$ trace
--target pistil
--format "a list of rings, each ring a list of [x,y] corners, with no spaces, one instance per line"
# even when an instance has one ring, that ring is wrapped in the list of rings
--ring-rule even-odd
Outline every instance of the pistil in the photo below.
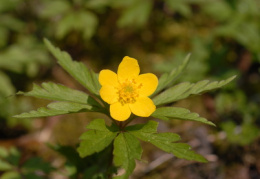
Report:
[[[121,83],[118,89],[118,101],[123,105],[131,103],[135,103],[137,98],[139,97],[139,90],[142,86],[142,84],[137,84],[135,80],[133,79],[131,80],[126,80],[125,82]]]

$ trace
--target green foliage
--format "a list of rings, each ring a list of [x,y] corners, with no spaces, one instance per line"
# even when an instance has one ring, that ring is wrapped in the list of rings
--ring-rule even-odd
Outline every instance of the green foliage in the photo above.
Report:
[[[138,124],[134,126],[130,126],[126,129],[132,134],[138,138],[144,141],[149,142],[166,152],[174,154],[176,157],[181,158],[188,160],[195,160],[201,162],[208,162],[205,158],[198,154],[197,154],[189,149],[191,149],[189,145],[182,143],[173,143],[179,140],[180,138],[177,134],[169,133],[157,133],[157,129],[158,123],[153,121],[149,121],[148,123],[144,124]]]
[[[98,79],[98,75],[93,72],[93,71],[87,68],[86,67],[84,64],[77,62],[73,61],[68,53],[60,51],[59,49],[54,47],[46,38],[44,41],[46,45],[50,51],[57,59],[60,65],[73,77],[80,83],[85,87],[91,92],[94,94],[99,95],[100,83],[99,85]]]
[[[47,54],[45,50],[43,50],[42,45],[36,43],[35,39],[29,37],[27,38],[21,38],[17,44],[12,45],[6,50],[0,52],[0,84],[2,87],[0,91],[0,118],[2,118],[1,124],[2,122],[4,125],[13,126],[17,124],[23,124],[24,126],[28,126],[28,121],[19,121],[12,117],[10,117],[16,113],[19,113],[30,108],[30,104],[24,99],[16,99],[11,96],[15,94],[16,88],[14,81],[10,74],[16,74],[23,75],[23,78],[32,78],[36,76],[39,72],[40,66],[46,66],[50,65],[49,60],[47,57]]]
[[[6,70],[21,74],[24,73],[30,77],[32,77],[36,76],[41,65],[49,65],[50,61],[49,60],[46,52],[41,44],[37,44],[36,40],[32,37],[29,37],[25,38],[21,38],[17,43],[17,44],[12,45],[5,51],[1,53],[0,54],[0,68]]]
[[[199,114],[190,112],[188,109],[177,107],[159,107],[161,108],[157,108],[156,110],[152,115],[153,117],[158,118],[164,120],[178,119],[183,120],[188,120],[200,122],[214,126],[215,126],[215,124],[202,117],[199,116]]]
[[[62,39],[63,38],[70,32],[74,31],[74,30],[83,32],[83,38],[87,39],[91,38],[94,34],[96,30],[96,28],[98,21],[96,15],[89,11],[78,11],[80,12],[75,12],[66,14],[60,22],[59,20],[59,23],[57,27],[56,36],[58,39]],[[77,19],[77,23],[75,23],[75,19]]]
[[[40,12],[41,17],[48,18],[52,18],[61,14],[63,14],[67,12],[68,10],[69,12],[70,6],[69,2],[60,0],[56,0],[58,1],[45,1],[41,3],[43,3],[43,7]]]
[[[113,141],[117,134],[117,132],[112,130],[116,130],[114,129],[109,129],[105,124],[104,120],[102,119],[97,119],[93,121],[87,126],[87,129],[91,129],[90,130],[82,134],[80,138],[82,140],[78,149],[78,151],[81,157],[85,157],[93,154],[93,153],[102,151],[105,148]]]
[[[9,96],[15,93],[15,89],[9,77],[4,73],[0,71],[0,86],[2,86],[2,88],[0,88],[0,108],[1,112],[0,114],[0,118],[8,118],[10,113],[12,113],[12,109],[11,105],[16,101],[14,99],[10,100],[7,100],[7,96]]]
[[[205,3],[205,6],[203,8],[207,14],[214,18],[218,22],[222,24],[213,31],[218,36],[230,37],[249,48],[249,50],[256,52],[260,49],[259,43],[257,43],[260,38],[259,32],[260,28],[259,23],[256,23],[256,19],[260,17],[259,11],[257,10],[259,6],[259,2],[252,0],[247,1],[239,0],[233,7],[226,1],[220,1],[212,2],[215,4],[209,3]],[[246,24],[243,22],[247,22]]]
[[[46,83],[42,83],[41,85],[42,87],[39,86],[35,84],[34,83],[32,91],[26,93],[22,92],[18,92],[17,94],[22,94],[26,96],[30,96],[44,99],[51,100],[60,101],[73,102],[83,104],[89,104],[93,105],[98,106],[98,103],[91,97],[85,93],[82,92],[77,90],[72,89],[62,85],[53,83],[52,82],[48,82]]]
[[[37,178],[41,179],[45,178],[44,175],[46,176],[51,173],[54,169],[50,164],[44,161],[40,158],[38,157],[34,157],[29,159],[25,161],[22,165],[20,164],[21,156],[20,152],[15,148],[5,149],[7,148],[0,147],[0,171],[4,173],[1,176],[1,178],[6,179],[20,179],[24,178],[33,179]]]
[[[37,118],[42,117],[55,116],[59,115],[75,113],[84,112],[88,112],[93,111],[93,107],[89,105],[76,103],[60,102],[56,102],[54,103],[50,103],[48,106],[47,104],[47,108],[43,107],[40,108],[35,111],[35,110],[29,112],[25,112],[19,115],[16,115],[13,117],[18,118]]]
[[[98,75],[81,63],[72,60],[70,56],[65,52],[60,51],[45,39],[46,46],[58,60],[60,65],[92,94],[88,94],[53,83],[44,83],[40,86],[34,85],[33,90],[27,93],[19,92],[19,94],[56,101],[43,108],[16,116],[18,120],[10,116],[29,110],[33,104],[21,95],[17,99],[12,96],[19,90],[27,90],[31,80],[43,81],[52,77],[55,70],[49,68],[51,64],[46,49],[42,44],[42,38],[46,37],[71,53],[77,60],[92,63],[97,66],[103,65],[107,67],[116,63],[111,61],[120,58],[124,55],[131,55],[141,59],[151,59],[151,61],[142,63],[148,72],[150,65],[153,61],[158,73],[166,72],[159,78],[159,86],[153,95],[156,105],[167,105],[167,107],[159,106],[152,116],[169,122],[173,119],[188,120],[200,122],[211,125],[215,125],[197,114],[183,108],[171,107],[172,104],[191,95],[197,95],[222,85],[206,81],[196,82],[205,77],[219,81],[223,79],[231,80],[230,76],[237,74],[239,83],[228,86],[227,90],[220,94],[216,93],[212,94],[212,99],[216,94],[215,108],[218,118],[214,120],[226,134],[227,142],[243,146],[252,144],[259,135],[259,87],[260,35],[260,2],[255,0],[220,0],[216,1],[168,0],[157,1],[153,0],[90,0],[86,1],[82,0],[65,1],[61,0],[40,0],[36,2],[32,0],[1,0],[0,11],[0,127],[7,125],[26,124],[24,118],[41,117],[82,112],[101,112],[108,115],[110,110],[99,99],[99,90]],[[104,150],[108,150],[108,153],[102,151],[92,154],[87,162],[78,156],[77,160],[81,161],[80,165],[90,169],[86,171],[74,165],[65,165],[73,174],[69,177],[103,178],[108,174],[102,171],[105,167],[99,167],[106,162],[96,164],[90,160],[96,161],[101,156],[107,161],[111,160],[105,157],[110,152],[107,145]],[[2,178],[19,178],[17,171],[7,171]],[[189,146],[176,143],[175,148],[189,151]],[[192,61],[188,56],[183,60],[188,51],[192,54]],[[132,159],[128,166],[132,166],[134,159]],[[34,177],[26,174],[26,178]],[[63,156],[68,158],[71,153]],[[210,120],[215,116],[210,114]],[[131,134],[123,130],[122,135],[126,133]],[[175,156],[180,155],[175,150]],[[83,165],[84,161],[89,165]],[[179,83],[185,81],[190,82]]]
[[[5,88],[0,88],[0,94],[4,96],[7,96],[12,94],[16,91],[15,90],[11,82],[11,81],[6,74],[0,71],[0,86],[2,86]]]
[[[70,3],[71,2],[64,1],[58,0],[60,1],[43,1],[42,4],[43,7],[40,12],[40,16],[45,19],[50,19],[48,20],[53,21],[56,16],[58,20],[52,30],[53,30],[54,34],[57,39],[62,39],[66,37],[68,35],[73,32],[79,32],[81,33],[83,38],[85,39],[89,39],[95,34],[98,23],[98,19],[96,14],[95,14],[88,8],[84,8],[84,3],[79,1]],[[75,6],[82,7],[78,9],[80,10],[74,11],[76,10],[72,7]]]
[[[0,45],[0,83],[1,87],[0,94],[0,121],[1,125],[11,127],[19,124],[28,127],[30,123],[26,120],[20,121],[14,118],[10,117],[16,113],[19,113],[30,108],[30,104],[27,100],[23,99],[15,99],[9,96],[14,95],[16,90],[18,86],[16,82],[15,76],[18,75],[25,81],[31,78],[35,78],[38,74],[39,76],[39,71],[42,67],[46,67],[50,66],[50,61],[48,58],[46,51],[43,47],[42,43],[40,43],[35,36],[29,35],[27,33],[27,25],[30,23],[25,23],[23,18],[19,17],[22,15],[17,11],[20,9],[24,2],[19,0],[10,1],[2,0],[0,7],[0,36],[1,40]]]
[[[238,144],[243,146],[252,143],[260,134],[260,130],[257,126],[253,125],[251,121],[244,122],[242,125],[236,125],[233,121],[229,121],[221,124],[221,127],[226,134],[227,140],[234,144]]]
[[[190,6],[188,6],[189,1],[175,0],[166,0],[165,2],[167,7],[171,10],[170,11],[174,12],[174,11],[178,12],[182,15],[186,17],[189,17],[192,13]]]
[[[39,86],[35,84],[33,87],[32,91],[26,93],[20,92],[16,93],[19,94],[23,94],[26,96],[31,96],[50,100],[61,101],[63,102],[50,103],[47,107],[47,108],[44,107],[40,108],[36,111],[32,111],[28,113],[23,113],[19,115],[13,117],[20,118],[43,117],[59,115],[64,114],[68,114],[72,113],[83,112],[98,111],[98,110],[100,106],[93,98],[88,95],[84,93],[64,86],[49,82],[50,83],[44,83],[42,84],[42,88]]]
[[[66,161],[64,165],[65,165],[65,171],[66,171],[64,175],[68,177],[69,178],[73,178],[94,179],[103,179],[107,178],[107,176],[113,173],[115,173],[116,169],[110,166],[111,164],[111,158],[110,154],[112,150],[112,149],[111,145],[106,148],[100,152],[96,153],[93,154],[87,157],[83,158],[80,157],[79,154],[75,148],[71,146],[66,146],[56,145],[50,147],[61,155],[65,157]]]
[[[130,2],[126,10],[124,11],[123,12],[121,16],[117,22],[118,26],[121,27],[129,26],[133,25],[139,27],[145,25],[149,17],[151,11],[152,5],[152,1],[146,0],[141,1],[135,0],[133,1],[128,1]]]
[[[154,104],[156,105],[160,105],[168,103],[170,103],[186,98],[191,95],[200,94],[214,89],[219,88],[227,84],[235,78],[237,76],[235,76],[228,78],[228,79],[217,82],[218,81],[212,82],[211,82],[208,80],[198,81],[200,82],[194,83],[184,82],[174,86],[168,89],[160,94],[154,98],[153,99]]]
[[[115,179],[127,179],[133,171],[135,167],[135,159],[141,160],[142,150],[140,143],[137,138],[126,132],[127,133],[121,133],[115,138],[114,143],[114,149],[113,153],[114,157],[114,162],[116,166],[124,168],[125,171],[123,175],[115,177]]]
[[[189,145],[182,143],[175,143],[181,139],[177,134],[169,133],[157,133],[157,122],[151,121],[145,124],[138,124],[126,127],[124,123],[119,124],[117,121],[112,120],[112,125],[108,127],[103,119],[95,119],[87,125],[87,131],[80,136],[81,141],[77,150],[82,158],[91,156],[101,152],[109,148],[113,145],[113,162],[116,167],[120,167],[124,169],[124,173],[115,177],[124,179],[129,178],[135,167],[135,160],[141,160],[142,150],[138,139],[152,144],[164,151],[172,154],[179,158],[189,160],[193,160],[201,162],[208,162],[205,158],[198,154],[192,151]],[[99,97],[99,91],[100,85],[98,81],[98,75],[88,69],[80,62],[72,61],[71,57],[65,52],[63,52],[53,46],[49,41],[45,39],[45,43],[49,50],[57,59],[59,63],[65,70],[85,87],[93,94],[95,94],[97,98],[93,98],[82,92],[60,85],[53,83],[44,83],[40,86],[34,85],[30,92],[18,92],[17,94],[58,101],[60,102],[50,103],[47,108],[43,107],[33,111],[14,116],[18,118],[45,117],[50,116],[73,113],[84,112],[102,112],[106,114],[109,110],[106,105],[101,105],[95,100]],[[162,76],[159,81],[159,92],[164,89],[168,88],[153,98],[155,105],[160,105],[170,103],[187,97],[193,94],[198,94],[224,86],[235,78],[235,76],[219,82],[210,82],[207,80],[196,83],[189,83],[187,82],[171,87],[174,81],[185,68],[189,60],[189,54],[182,64],[178,67],[174,69],[169,73]],[[159,107],[151,116],[165,120],[175,119],[199,121],[214,126],[213,123],[186,109],[174,107]],[[79,169],[73,161],[74,165],[69,170],[70,175],[76,175],[75,171]],[[92,175],[92,170],[97,172],[97,168],[91,168],[91,170],[85,171],[88,175]],[[107,168],[107,175],[112,175]],[[100,176],[104,176],[104,172],[100,172]],[[10,166],[4,165],[2,166],[7,168]]]
[[[259,108],[257,104],[251,102],[247,102],[245,94],[242,91],[238,90],[231,94],[227,93],[229,92],[224,92],[218,95],[216,99],[216,107],[218,111],[218,113],[222,115],[223,116],[227,116],[227,118],[231,118],[226,114],[231,114],[237,112],[238,110],[239,114],[240,120],[239,122],[237,118],[238,125],[237,123],[236,125],[236,121],[231,120],[225,121],[224,122],[220,124],[221,129],[225,132],[227,141],[228,141],[232,144],[240,145],[243,146],[251,144],[251,143],[259,137],[260,133],[260,128],[256,125],[255,124],[256,118],[259,114]]]
[[[163,89],[169,87],[183,71],[186,67],[188,63],[190,58],[190,54],[188,55],[187,55],[182,64],[176,68],[175,68],[168,73],[166,73],[162,74],[160,78],[159,79],[158,87],[157,88],[153,95],[157,94],[159,92]]]

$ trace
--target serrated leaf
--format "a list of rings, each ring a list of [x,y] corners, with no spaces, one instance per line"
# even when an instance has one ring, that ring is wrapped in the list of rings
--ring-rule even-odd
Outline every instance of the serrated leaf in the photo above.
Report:
[[[95,106],[99,106],[99,104],[91,97],[85,93],[74,89],[72,89],[62,85],[53,83],[51,82],[43,83],[40,86],[36,84],[33,85],[33,89],[29,92],[20,92],[20,91],[16,94],[22,94],[26,96],[30,96],[40,98],[49,100],[62,101],[73,102],[78,103],[91,105]]]
[[[211,81],[207,80],[200,81],[196,83],[191,83],[187,82],[181,83],[170,88],[153,98],[153,101],[155,105],[160,105],[168,103],[170,103],[186,98],[191,95],[199,94],[212,90],[219,88],[227,84],[233,80],[236,76],[233,76],[225,80],[219,81],[209,82]]]
[[[36,110],[34,110],[29,112],[21,113],[23,114],[13,116],[13,117],[18,118],[32,118],[45,117],[61,115],[66,114],[84,112],[97,111],[94,107],[84,104],[75,103],[69,102],[54,102],[56,103],[51,103],[46,107],[42,107]]]
[[[176,134],[172,133],[157,133],[157,131],[158,123],[154,121],[149,121],[148,123],[144,124],[138,124],[131,126],[129,126],[125,129],[137,137],[144,141],[150,142],[152,140],[159,140],[169,142],[175,142],[179,140],[180,140],[180,136]]]
[[[126,172],[122,175],[114,177],[114,179],[128,179],[130,175],[133,171],[135,167],[135,159],[141,160],[142,150],[139,140],[134,136],[131,134],[127,132],[123,132],[125,133],[121,133],[115,138],[114,145],[114,149],[113,153],[114,157],[114,164],[119,167],[122,167],[125,171]]]
[[[49,50],[57,59],[59,64],[73,77],[81,84],[85,87],[91,92],[99,96],[99,93],[100,85],[98,81],[98,75],[92,71],[93,70],[87,68],[84,64],[79,62],[73,61],[68,53],[60,50],[52,45],[51,42],[46,39],[44,39],[44,42]]]
[[[126,127],[126,131],[133,132],[137,131],[145,133],[155,133],[157,132],[158,122],[153,121],[149,121],[145,124],[139,124],[128,126]]]
[[[171,150],[171,154],[172,152],[176,157],[188,160],[192,160],[202,162],[204,163],[208,162],[204,157],[191,150],[191,148],[188,144],[182,143],[173,143],[172,142],[171,147],[174,150]]]
[[[182,72],[186,67],[190,59],[190,54],[188,54],[185,58],[182,64],[176,68],[174,68],[171,72],[167,73],[164,73],[159,79],[158,87],[157,88],[153,95],[153,96],[159,92],[163,89],[167,87],[173,83],[176,79]]]
[[[152,115],[153,117],[158,118],[164,120],[178,119],[183,120],[187,120],[200,122],[214,126],[215,126],[215,124],[209,121],[205,118],[199,116],[199,114],[190,112],[188,109],[177,107],[160,107],[162,108],[157,108],[155,112]]]
[[[170,143],[175,142],[180,140],[180,136],[176,134],[172,133],[157,133],[157,130],[158,122],[152,121],[147,122],[149,123],[143,124],[139,124],[127,127],[126,130],[128,131],[135,136],[140,139],[147,142],[151,142],[152,143],[156,141],[160,141],[164,143]]]
[[[97,152],[99,152],[106,148],[114,139],[116,136],[118,132],[113,128],[106,126],[105,121],[102,119],[97,119],[93,121],[87,126],[88,131],[82,134],[80,138],[82,140],[80,143],[80,145],[77,150],[82,158],[93,154]]]
[[[190,150],[190,146],[187,144],[177,143],[173,143],[175,142],[180,140],[180,139],[179,135],[172,133],[157,133],[157,127],[158,123],[154,121],[149,121],[148,123],[144,124],[139,124],[132,126],[127,127],[126,130],[128,131],[136,137],[146,142],[148,142],[154,145],[162,150],[166,152],[171,153],[177,157],[180,158],[188,160],[193,160],[201,162],[207,162],[207,161],[204,157],[200,155],[195,153],[195,152]]]

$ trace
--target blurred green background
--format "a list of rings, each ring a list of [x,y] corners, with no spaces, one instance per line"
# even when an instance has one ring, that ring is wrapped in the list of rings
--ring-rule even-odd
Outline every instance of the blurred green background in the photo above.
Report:
[[[14,95],[19,90],[26,91],[30,90],[33,82],[39,84],[44,81],[53,81],[77,89],[84,91],[83,87],[78,84],[58,66],[55,60],[48,52],[43,43],[43,38],[47,38],[54,44],[71,55],[74,60],[81,61],[96,72],[107,67],[115,71],[123,56],[129,56],[138,59],[141,69],[141,73],[153,72],[159,76],[180,64],[187,54],[191,52],[191,63],[177,82],[186,81],[194,82],[205,79],[216,80],[221,80],[236,74],[236,80],[221,90],[183,100],[173,105],[185,107],[205,117],[216,124],[215,128],[192,122],[175,121],[170,123],[161,123],[160,130],[180,133],[183,142],[187,142],[198,152],[205,156],[210,161],[207,165],[173,158],[149,145],[144,144],[144,158],[148,163],[138,162],[133,178],[152,179],[170,178],[193,179],[219,179],[226,178],[257,179],[260,175],[260,137],[260,74],[260,0],[123,0],[1,0],[0,5],[0,146],[9,148],[14,146],[20,151],[12,152],[22,157],[15,158],[20,165],[31,159],[38,161],[39,157],[55,166],[58,171],[63,169],[64,158],[48,148],[46,143],[74,146],[78,143],[78,136],[85,130],[84,125],[93,118],[104,117],[97,114],[82,114],[53,117],[46,119],[15,119],[11,116],[16,114],[45,105],[47,101]],[[0,175],[6,171],[0,165]],[[50,169],[41,171],[49,175]],[[50,176],[58,178],[55,173]],[[150,165],[156,161],[158,165]]]

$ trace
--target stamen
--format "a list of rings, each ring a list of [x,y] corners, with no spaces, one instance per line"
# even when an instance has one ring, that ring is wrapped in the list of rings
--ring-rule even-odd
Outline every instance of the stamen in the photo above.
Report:
[[[120,85],[117,89],[118,89],[118,91],[117,93],[119,97],[118,100],[122,105],[136,102],[136,98],[140,97],[139,96],[139,90],[142,86],[142,84],[137,84],[137,82],[133,79],[131,80],[127,80]]]

